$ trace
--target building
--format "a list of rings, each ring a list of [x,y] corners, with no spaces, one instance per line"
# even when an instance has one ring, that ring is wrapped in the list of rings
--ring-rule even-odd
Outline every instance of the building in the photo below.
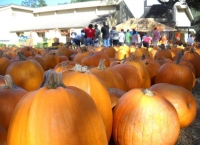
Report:
[[[92,1],[60,5],[53,6],[49,6],[37,8],[30,8],[13,4],[5,5],[0,7],[0,16],[1,20],[0,27],[0,43],[13,44],[18,44],[20,40],[30,39],[30,43],[24,45],[29,45],[36,44],[40,42],[43,42],[45,38],[51,40],[56,37],[59,38],[60,42],[66,43],[66,36],[64,32],[68,32],[72,28],[79,32],[82,28],[87,27],[89,23],[96,23],[100,24],[105,20],[111,26],[118,24],[127,20],[130,18],[144,18],[149,17],[153,18],[157,21],[165,23],[166,19],[165,12],[163,12],[163,15],[153,15],[152,12],[156,6],[161,6],[157,0],[105,0],[103,1]],[[192,31],[190,28],[193,17],[188,6],[186,5],[182,5],[179,1],[174,5],[173,12],[173,19],[176,23],[176,27],[183,31],[183,36],[185,40],[186,37],[185,32]],[[59,28],[60,32],[55,29]],[[158,11],[160,10],[158,7]]]

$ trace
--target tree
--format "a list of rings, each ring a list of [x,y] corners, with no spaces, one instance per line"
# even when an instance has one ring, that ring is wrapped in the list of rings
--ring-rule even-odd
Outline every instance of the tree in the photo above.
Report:
[[[189,7],[194,8],[192,9],[199,10],[200,8],[200,1],[198,0],[186,0],[187,3]]]
[[[36,8],[34,7],[42,7],[47,6],[46,1],[44,0],[25,0],[23,1],[22,1],[21,5],[24,6]]]
[[[68,4],[68,2],[63,2],[65,3],[58,3],[58,5]]]

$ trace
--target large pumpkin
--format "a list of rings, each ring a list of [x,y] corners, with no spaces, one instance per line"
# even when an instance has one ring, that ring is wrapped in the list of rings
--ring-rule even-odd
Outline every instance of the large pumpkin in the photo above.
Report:
[[[149,145],[147,144],[156,145],[174,145],[178,138],[180,130],[180,126],[177,113],[175,109],[172,104],[159,94],[155,92],[151,91],[147,89],[133,89],[122,96],[118,101],[116,105],[114,110],[113,125],[113,136],[114,140],[117,145]]]
[[[89,95],[85,92],[75,87],[64,87],[61,82],[60,77],[54,74],[47,77],[47,82],[44,87],[40,88],[39,90],[33,91],[24,96],[18,104],[15,109],[10,125],[8,133],[8,145],[106,145],[107,141],[106,134],[103,122],[99,113],[93,101]]]
[[[67,86],[74,86],[79,88],[83,90],[89,94],[94,101],[97,107],[97,108],[101,115],[105,126],[108,140],[110,139],[112,128],[112,110],[110,98],[107,88],[103,85],[97,77],[89,72],[88,73],[89,70],[82,66],[77,64],[72,70],[70,70],[62,72],[63,76],[63,83]]]
[[[197,110],[196,102],[194,96],[189,91],[182,87],[174,85],[163,83],[158,83],[160,84],[156,84],[150,87],[150,90],[154,91],[160,94],[173,104],[178,114],[179,119],[181,128],[189,126],[194,120],[196,116]]]
[[[27,59],[21,54],[23,53],[19,53],[20,57],[20,61],[11,63],[7,69],[6,72],[6,74],[10,74],[14,81],[14,82],[16,85],[21,87],[28,91],[30,91],[38,89],[38,88],[42,82],[44,73],[44,71],[40,64],[36,61],[35,60]]]

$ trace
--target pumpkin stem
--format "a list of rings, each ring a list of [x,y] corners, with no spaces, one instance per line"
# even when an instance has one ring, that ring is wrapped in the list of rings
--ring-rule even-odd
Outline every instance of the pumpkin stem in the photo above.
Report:
[[[165,45],[162,45],[160,46],[161,50],[165,50]]]
[[[0,51],[0,57],[1,59],[3,55],[3,51]]]
[[[58,87],[65,87],[65,86],[62,81],[62,73],[57,73],[50,69],[51,70],[49,70],[45,73],[43,81],[40,87],[40,88],[42,87],[46,87],[50,89],[56,89]]]
[[[26,60],[26,58],[23,54],[22,52],[18,52],[18,55],[20,59],[20,61],[22,61]]]
[[[154,96],[155,94],[151,91],[148,89],[144,89],[141,91],[145,94],[144,95],[150,96]]]
[[[103,70],[106,69],[105,63],[105,59],[100,59],[97,69],[99,70]]]
[[[87,72],[90,73],[90,72],[87,66],[82,66],[79,64],[77,64],[72,68],[70,70],[79,72],[83,73]]]
[[[2,86],[3,89],[12,89],[12,91],[15,87],[16,89],[16,87],[12,78],[9,74],[8,74],[4,76],[5,86]]]
[[[181,60],[182,54],[180,53],[182,52],[178,53],[178,57],[176,61],[176,64],[179,64]]]

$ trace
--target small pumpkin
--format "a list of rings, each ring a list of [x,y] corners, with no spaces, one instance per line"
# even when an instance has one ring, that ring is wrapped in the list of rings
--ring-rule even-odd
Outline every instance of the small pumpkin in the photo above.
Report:
[[[6,71],[6,70],[10,64],[10,62],[7,58],[2,56],[3,55],[3,51],[0,51],[0,75],[5,75]]]

